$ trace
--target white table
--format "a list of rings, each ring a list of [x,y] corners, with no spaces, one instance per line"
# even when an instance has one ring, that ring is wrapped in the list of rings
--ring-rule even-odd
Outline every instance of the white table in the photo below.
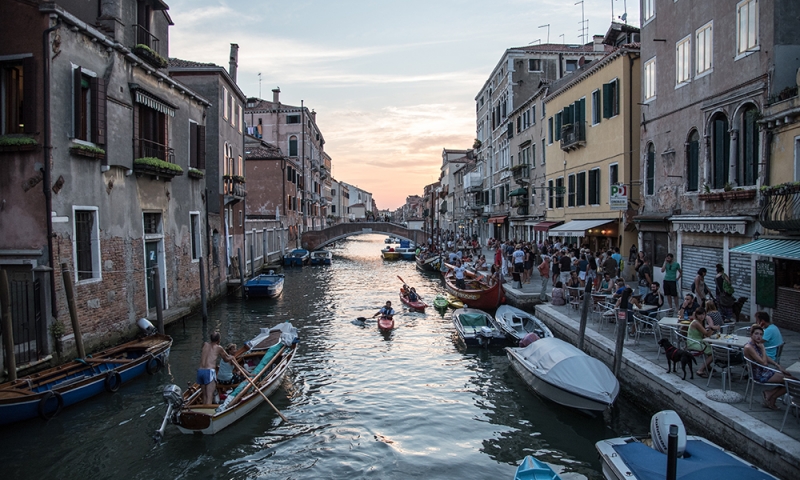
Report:
[[[705,343],[712,345],[743,349],[746,344],[750,341],[750,336],[726,335],[720,335],[718,339],[716,334],[714,336],[703,339]]]
[[[789,373],[796,378],[800,378],[800,362],[795,362],[795,363],[786,368],[785,370]]]
[[[648,312],[659,309],[658,308],[658,306],[652,305],[642,305],[641,307],[637,307],[635,304],[632,311],[644,312]]]
[[[691,322],[684,323],[680,323],[685,321],[677,317],[665,317],[659,320],[659,325],[666,326],[674,328],[688,327]]]

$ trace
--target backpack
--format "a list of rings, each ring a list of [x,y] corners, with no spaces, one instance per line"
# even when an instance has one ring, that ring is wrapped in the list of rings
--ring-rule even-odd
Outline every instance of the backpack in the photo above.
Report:
[[[725,293],[729,295],[733,295],[734,291],[734,289],[730,281],[730,279],[727,275],[723,275],[722,289]]]

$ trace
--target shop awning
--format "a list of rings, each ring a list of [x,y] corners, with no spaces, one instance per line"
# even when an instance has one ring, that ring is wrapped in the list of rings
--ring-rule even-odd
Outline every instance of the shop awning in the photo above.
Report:
[[[502,215],[504,216],[500,216],[490,217],[488,220],[489,223],[504,223],[504,222],[507,217],[507,215]]]
[[[528,194],[528,190],[525,188],[517,188],[509,193],[510,198],[511,197],[516,196],[524,196]]]
[[[561,236],[584,237],[587,230],[615,221],[616,220],[604,219],[599,220],[575,220],[556,227],[550,228],[547,235],[553,237],[556,236]]]
[[[777,258],[793,260],[800,260],[800,240],[759,239],[743,245],[730,249],[730,252],[741,253],[773,257]]]
[[[547,221],[543,222],[540,222],[535,225],[534,226],[534,231],[538,231],[545,232],[549,230],[550,228],[554,227],[563,223],[562,221],[552,221],[548,222]]]

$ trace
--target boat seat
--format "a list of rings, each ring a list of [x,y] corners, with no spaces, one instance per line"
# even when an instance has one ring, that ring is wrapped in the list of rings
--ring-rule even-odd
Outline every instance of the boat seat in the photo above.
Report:
[[[517,316],[513,316],[511,319],[511,325],[514,326],[520,326],[523,324],[523,320],[522,318]]]

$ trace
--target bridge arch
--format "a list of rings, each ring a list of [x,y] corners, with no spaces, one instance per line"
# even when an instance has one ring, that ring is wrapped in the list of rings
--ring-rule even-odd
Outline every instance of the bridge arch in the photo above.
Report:
[[[335,225],[324,229],[305,232],[301,236],[301,243],[302,247],[308,250],[315,250],[329,244],[355,235],[370,234],[382,234],[388,236],[394,236],[402,239],[409,240],[420,245],[424,245],[427,241],[427,234],[421,230],[413,229],[409,229],[405,226],[388,222],[349,222]]]

